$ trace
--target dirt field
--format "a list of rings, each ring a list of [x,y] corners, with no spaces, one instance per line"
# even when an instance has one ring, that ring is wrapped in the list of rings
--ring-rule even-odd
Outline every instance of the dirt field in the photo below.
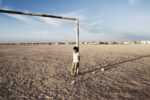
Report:
[[[150,45],[102,45],[98,46],[94,45],[82,45],[80,48],[81,53],[80,71],[80,75],[76,77],[70,77],[70,73],[72,61],[72,50],[73,46],[61,45],[57,46],[43,45],[39,46],[0,46],[0,100],[27,99],[36,100],[40,99],[51,100],[62,100],[66,99],[71,100],[150,100]],[[103,72],[99,70],[104,67],[107,70]]]

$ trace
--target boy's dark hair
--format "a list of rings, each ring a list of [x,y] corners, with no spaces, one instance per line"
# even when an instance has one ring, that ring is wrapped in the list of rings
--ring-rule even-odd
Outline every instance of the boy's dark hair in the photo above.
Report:
[[[74,50],[77,52],[79,51],[78,47],[75,46],[73,49]]]

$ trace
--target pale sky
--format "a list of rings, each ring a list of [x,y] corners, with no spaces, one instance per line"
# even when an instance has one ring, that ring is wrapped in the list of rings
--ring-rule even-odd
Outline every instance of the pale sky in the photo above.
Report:
[[[22,11],[35,13],[50,14],[58,15],[62,16],[79,18],[80,22],[80,41],[110,41],[143,40],[150,40],[150,27],[149,29],[150,23],[150,0],[0,0],[0,9],[6,9],[18,11]],[[0,13],[0,42],[40,42],[63,41],[75,41],[75,32],[76,34],[75,26],[75,22],[49,18],[34,17],[18,15],[8,14],[4,14]]]

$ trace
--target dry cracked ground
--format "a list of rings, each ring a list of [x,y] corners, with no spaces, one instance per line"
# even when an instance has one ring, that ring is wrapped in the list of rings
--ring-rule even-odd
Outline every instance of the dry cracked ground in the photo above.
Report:
[[[80,75],[76,77],[70,77],[70,73],[72,61],[72,50],[73,46],[61,45],[54,46],[50,45],[28,46],[19,46],[0,46],[0,99],[3,100],[57,100],[150,100],[150,45],[81,45],[80,50],[81,57],[80,68]],[[105,68],[104,73],[99,69]]]

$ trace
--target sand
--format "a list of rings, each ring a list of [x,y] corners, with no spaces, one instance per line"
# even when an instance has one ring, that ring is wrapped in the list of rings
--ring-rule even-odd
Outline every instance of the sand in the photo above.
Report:
[[[19,46],[0,46],[0,99],[4,100],[23,99],[36,100],[40,99],[51,100],[104,100],[150,100],[150,45],[81,45],[80,50],[81,58],[80,65],[79,76],[74,77],[70,77],[71,66],[72,62],[72,50],[73,46],[61,45],[51,45],[29,46]],[[101,71],[101,67],[105,69],[104,71]]]

